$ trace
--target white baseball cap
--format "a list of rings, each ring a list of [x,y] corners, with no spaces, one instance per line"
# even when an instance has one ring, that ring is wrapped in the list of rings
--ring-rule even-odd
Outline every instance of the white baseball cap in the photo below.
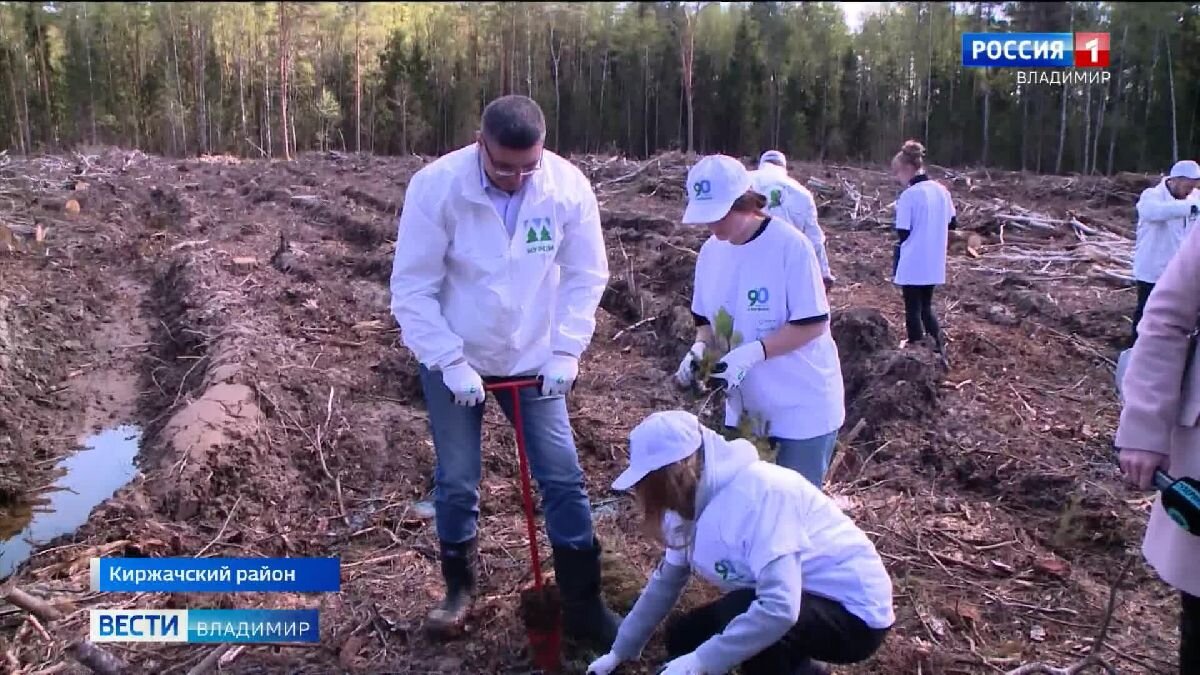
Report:
[[[761,168],[764,164],[771,163],[775,163],[780,165],[786,167],[786,158],[784,154],[777,150],[768,150],[761,155],[759,161],[759,167]]]
[[[1169,177],[1182,177],[1195,180],[1200,180],[1200,166],[1194,160],[1182,160],[1175,163],[1171,169]]]
[[[752,182],[748,171],[738,159],[724,155],[711,155],[703,158],[689,170],[687,179],[688,203],[681,222],[687,225],[699,225],[717,222],[728,214],[734,202],[751,188]]]
[[[631,431],[629,439],[630,465],[611,485],[614,490],[622,491],[631,489],[651,472],[689,457],[702,447],[703,441],[699,419],[691,413],[679,410],[652,413]]]

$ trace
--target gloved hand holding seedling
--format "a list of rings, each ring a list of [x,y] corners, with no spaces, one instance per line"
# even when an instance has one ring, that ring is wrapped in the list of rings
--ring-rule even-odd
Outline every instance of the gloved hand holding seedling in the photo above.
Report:
[[[745,374],[744,370],[734,383],[732,379],[716,376],[717,364],[733,351],[743,346],[743,335],[733,327],[733,317],[722,307],[711,324],[708,336],[701,334],[685,356],[675,376],[677,383],[684,387],[690,387],[697,397],[710,397],[719,390],[728,395],[740,395],[736,388]],[[773,461],[775,456],[765,424],[759,416],[743,410],[736,429],[727,429],[723,435],[728,439],[741,438],[751,441],[756,447],[764,460]],[[739,365],[747,370],[756,362],[762,360],[762,350],[760,345],[756,359],[738,359],[744,362]]]

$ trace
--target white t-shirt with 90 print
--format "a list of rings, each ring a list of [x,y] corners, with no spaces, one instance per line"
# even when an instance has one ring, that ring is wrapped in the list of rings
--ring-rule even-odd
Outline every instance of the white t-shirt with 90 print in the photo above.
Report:
[[[696,266],[692,312],[706,318],[715,327],[717,314],[723,307],[733,319],[733,329],[746,342],[764,339],[791,321],[829,315],[830,310],[815,252],[810,241],[791,224],[771,218],[757,237],[739,246],[710,237],[700,250]],[[736,426],[743,410],[766,421],[769,436],[799,441],[839,430],[845,419],[843,381],[836,344],[827,328],[824,333],[795,351],[764,360],[749,371],[738,392],[726,398],[726,425]]]

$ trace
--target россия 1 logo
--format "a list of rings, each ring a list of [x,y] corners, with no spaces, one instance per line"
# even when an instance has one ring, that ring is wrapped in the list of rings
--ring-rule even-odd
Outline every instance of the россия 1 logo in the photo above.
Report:
[[[1052,68],[1107,68],[1110,63],[1110,37],[1108,33],[1093,33],[1078,32],[1070,33],[962,33],[962,66],[969,67]]]

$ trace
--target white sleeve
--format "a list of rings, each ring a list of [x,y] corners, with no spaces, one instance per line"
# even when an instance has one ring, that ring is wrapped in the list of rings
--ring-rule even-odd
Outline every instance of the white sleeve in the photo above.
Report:
[[[442,368],[463,357],[463,340],[449,328],[437,297],[446,274],[445,261],[449,245],[449,237],[442,222],[440,213],[432,214],[427,209],[430,194],[427,175],[419,173],[414,175],[406,191],[399,221],[393,266],[390,282],[391,310],[400,328],[402,341],[423,365],[432,369]]]
[[[794,243],[786,260],[786,267],[784,271],[787,276],[785,284],[786,302],[788,321],[795,321],[828,315],[830,310],[818,259],[811,245],[807,240],[801,239]]]
[[[895,229],[900,230],[911,230],[912,226],[914,199],[913,190],[906,190],[899,197],[896,202],[896,216]]]
[[[590,185],[580,174],[578,181],[586,192],[577,208],[575,219],[564,224],[562,240],[555,259],[560,267],[560,275],[551,345],[553,351],[567,353],[579,358],[590,343],[596,326],[596,314],[600,300],[609,280],[608,264],[597,199]]]
[[[1166,201],[1158,198],[1156,188],[1149,188],[1143,192],[1138,201],[1136,207],[1139,218],[1148,222],[1162,222],[1177,218],[1185,217],[1190,214],[1192,206],[1197,203],[1194,199],[1177,200],[1173,199]]]
[[[814,252],[823,278],[828,278],[832,276],[829,265],[825,244],[825,235],[819,225],[817,210],[813,196],[806,189],[794,190],[793,208],[795,213],[794,217],[801,221],[797,223],[813,245]]]

